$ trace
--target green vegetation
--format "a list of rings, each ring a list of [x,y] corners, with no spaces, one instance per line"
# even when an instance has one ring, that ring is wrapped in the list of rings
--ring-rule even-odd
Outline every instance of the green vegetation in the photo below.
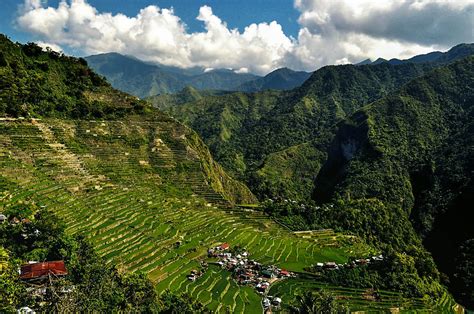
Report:
[[[426,246],[433,254],[441,271],[454,279],[457,265],[452,262],[462,252],[457,249],[474,236],[472,228],[460,218],[468,214],[471,206],[473,186],[470,176],[472,172],[473,123],[472,119],[474,92],[473,68],[474,58],[470,57],[446,67],[438,69],[404,86],[399,93],[365,107],[339,126],[338,131],[329,151],[328,160],[318,175],[314,197],[319,201],[339,199],[351,200],[376,197],[386,208],[383,212],[397,212],[398,220],[405,220],[405,230],[412,230],[422,237]],[[460,291],[471,285],[472,277],[462,282],[454,280],[450,285],[453,291]],[[472,299],[463,296],[463,303],[472,307]],[[382,230],[374,234],[379,237],[384,236],[386,232]]]
[[[194,101],[173,105],[172,102],[154,101],[164,110],[191,127],[201,135],[215,157],[233,176],[246,182],[252,190],[262,194],[257,195],[262,199],[266,197],[292,197],[300,200],[307,199],[314,186],[308,183],[317,173],[325,159],[328,144],[334,136],[334,125],[368,103],[372,102],[393,92],[412,79],[419,76],[433,68],[435,64],[404,64],[396,66],[388,64],[381,64],[376,66],[327,66],[317,71],[300,87],[291,91],[281,92],[264,92],[248,94],[238,93],[204,97]],[[285,154],[286,150],[298,151],[302,143],[307,143],[300,158],[288,159],[274,168],[272,159]],[[286,172],[277,182],[271,173],[278,173]],[[308,173],[301,184],[293,184],[299,181],[301,172]],[[307,160],[306,156],[310,157],[317,156],[314,161],[301,163],[301,159]]]
[[[205,97],[223,95],[229,94],[230,92],[214,90],[203,90],[201,91],[191,86],[187,86],[176,93],[164,94],[147,97],[146,100],[151,102],[154,106],[162,110],[172,110],[172,107],[190,102],[195,102],[200,100]]]
[[[40,108],[29,104],[23,117],[14,118],[12,113],[1,119],[0,182],[3,197],[14,204],[28,201],[57,215],[65,224],[64,238],[85,234],[99,256],[97,264],[101,265],[103,273],[94,268],[83,280],[97,280],[97,285],[88,284],[90,293],[100,294],[97,289],[106,288],[114,293],[104,295],[111,300],[95,300],[97,309],[128,308],[129,286],[146,290],[146,285],[142,280],[146,276],[168,305],[176,303],[180,308],[189,297],[200,300],[207,308],[222,312],[230,309],[246,311],[261,311],[260,298],[251,287],[239,287],[230,277],[230,273],[211,267],[202,279],[209,279],[204,283],[189,281],[186,276],[207,254],[207,248],[225,241],[246,248],[257,261],[299,271],[317,262],[331,261],[344,262],[351,257],[370,254],[374,249],[356,238],[337,233],[330,237],[301,237],[274,222],[261,212],[242,208],[233,208],[232,203],[252,204],[256,200],[245,186],[229,177],[212,158],[206,147],[193,131],[158,111],[148,107],[143,113],[130,112],[122,116],[110,109],[108,119],[93,120],[87,113],[84,119],[73,119],[73,112],[85,104],[77,100],[68,112],[61,113],[53,109],[40,116]],[[40,247],[29,247],[21,258],[49,259],[55,256],[68,260],[61,249],[62,245],[54,246],[61,255],[51,255],[43,242]],[[22,53],[22,46],[10,43],[15,49],[20,64],[26,64],[32,60]],[[3,209],[9,216],[13,208],[21,218],[33,214],[26,208],[11,207]],[[114,99],[121,94],[106,86],[106,99]],[[51,88],[62,87],[64,75],[51,82]],[[9,286],[13,290],[21,286],[11,272],[13,283]],[[180,302],[168,294],[167,290],[185,300]],[[116,275],[122,271],[145,275]],[[84,89],[81,95],[93,95],[89,89]],[[86,267],[87,263],[78,261],[76,267]],[[94,279],[96,275],[105,277],[106,282]],[[30,73],[25,71],[25,81],[31,80]],[[24,246],[16,244],[15,248],[22,251]],[[128,105],[126,98],[118,107]],[[56,236],[53,241],[61,241],[62,237]],[[3,246],[16,254],[12,247]],[[39,52],[41,57],[50,52]],[[71,305],[55,302],[60,306]],[[12,301],[15,306],[22,302]]]
[[[260,93],[253,94],[239,93],[234,93],[204,97],[194,102],[177,105],[167,103],[158,108],[165,110],[170,114],[193,128],[199,126],[198,131],[202,137],[206,139],[206,143],[209,147],[214,156],[225,168],[229,172],[235,177],[242,178],[244,173],[247,171],[248,164],[240,148],[236,144],[236,140],[243,145],[250,139],[241,136],[242,130],[251,128],[258,123],[261,118],[269,115],[277,99],[281,96],[282,92],[274,91],[267,91]],[[151,99],[155,105],[163,104],[161,97]]]
[[[25,45],[13,44],[5,35],[0,35],[0,49],[1,53],[0,72],[0,114],[12,116],[30,116],[34,117],[47,116],[84,118],[113,118],[122,117],[129,114],[149,112],[149,105],[129,95],[113,90],[107,82],[87,67],[85,60],[65,56],[52,51],[43,52],[41,48],[33,43]]]
[[[316,144],[313,140],[313,142],[296,145],[275,153],[270,154],[256,172],[253,172],[248,180],[253,192],[263,198],[282,197],[286,197],[291,199],[306,200],[311,199],[311,193],[316,176],[327,156],[323,149],[324,145],[323,143]]]
[[[206,145],[194,131],[147,104],[113,89],[81,60],[43,51],[34,44],[18,45],[1,36],[0,77],[4,83],[0,91],[0,180],[2,213],[32,220],[34,225],[55,219],[41,216],[55,214],[66,226],[45,224],[46,229],[58,233],[38,242],[17,242],[16,226],[6,223],[5,241],[0,243],[0,269],[8,269],[2,279],[10,306],[18,306],[26,297],[10,260],[65,258],[78,284],[87,285],[72,303],[52,302],[57,306],[82,306],[79,301],[89,293],[103,296],[91,305],[101,310],[145,308],[139,309],[190,312],[203,310],[245,312],[261,312],[261,299],[251,287],[239,286],[226,271],[213,265],[193,283],[185,276],[207,259],[207,249],[224,242],[247,250],[256,261],[300,273],[300,277],[288,280],[288,289],[316,289],[318,284],[336,295],[343,289],[351,290],[344,305],[359,310],[361,291],[372,289],[394,297],[385,304],[376,305],[372,291],[362,308],[402,307],[433,310],[453,308],[453,301],[440,282],[448,284],[463,303],[470,306],[473,294],[463,292],[472,288],[472,231],[467,220],[459,222],[456,215],[467,216],[472,199],[472,112],[473,94],[472,57],[433,71],[401,87],[404,83],[432,69],[433,65],[391,65],[326,67],[316,72],[303,86],[294,91],[205,95],[188,88],[181,96],[166,98],[162,106],[199,131],[219,161],[237,177],[246,180],[261,198],[275,198],[256,208],[256,199],[245,185],[231,178],[213,158]],[[383,265],[327,272],[311,266],[321,262],[345,263],[351,260],[383,253]],[[431,250],[441,270],[453,280],[444,280],[423,244]],[[451,252],[458,262],[453,266],[442,253]],[[334,307],[334,298],[323,294],[322,298]],[[289,295],[281,294],[285,305],[292,304]],[[313,294],[300,297],[315,305]],[[318,276],[311,285],[304,276]],[[442,239],[446,232],[453,233],[448,239]],[[285,280],[274,285],[285,288]],[[95,256],[87,243],[94,245]]]
[[[336,302],[335,296],[322,290],[317,292],[311,291],[307,291],[302,294],[296,295],[296,300],[295,304],[291,307],[291,312],[300,313],[341,313],[349,313],[349,309],[346,306]]]
[[[0,271],[0,311],[8,313],[25,306],[48,312],[77,312],[94,310],[100,312],[122,311],[137,312],[167,312],[171,309],[178,310],[179,302],[193,304],[192,300],[169,294],[164,295],[160,300],[157,295],[152,284],[143,274],[125,274],[113,265],[105,265],[105,261],[96,254],[91,246],[83,236],[69,236],[64,231],[64,224],[53,214],[38,207],[34,202],[22,201],[16,203],[5,201],[5,197],[10,195],[2,191],[3,200],[1,209],[7,213],[10,219],[24,215],[25,209],[29,211],[28,221],[17,224],[0,223],[0,244],[2,260],[2,267]],[[18,266],[30,260],[43,261],[64,260],[69,274],[61,278],[51,278],[44,285],[32,285],[25,281],[21,281],[16,270]],[[166,304],[170,298],[177,301],[170,304]],[[46,288],[45,292],[40,292],[42,288]],[[39,289],[37,293],[32,293],[35,289]]]
[[[473,44],[457,45],[446,53],[436,56],[436,60],[419,56],[411,61],[400,64],[383,63],[369,66],[328,66],[318,70],[300,87],[286,92],[235,93],[223,95],[202,95],[198,97],[182,97],[159,96],[151,99],[154,104],[196,130],[210,148],[213,155],[231,175],[245,182],[260,199],[271,197],[283,197],[301,200],[307,200],[315,185],[309,183],[317,174],[325,159],[329,143],[335,135],[335,125],[367,104],[389,95],[411,80],[429,72],[434,68],[460,59],[473,53]],[[290,150],[294,158],[286,157]],[[306,173],[302,180],[301,173]]]
[[[261,300],[251,287],[240,287],[231,278],[231,273],[212,267],[194,283],[185,278],[191,270],[199,267],[199,262],[207,256],[207,249],[223,242],[246,248],[257,261],[282,267],[292,271],[301,271],[317,262],[333,261],[344,263],[351,257],[366,256],[375,251],[358,239],[338,233],[324,234],[305,237],[295,234],[274,222],[261,212],[244,208],[234,208],[207,190],[198,190],[205,187],[203,172],[193,172],[192,153],[187,157],[182,140],[171,140],[182,138],[179,128],[174,124],[128,121],[93,121],[56,119],[2,121],[2,133],[8,143],[1,150],[1,185],[7,192],[12,201],[30,198],[65,220],[67,234],[85,234],[105,261],[127,271],[147,274],[156,287],[158,294],[169,290],[178,296],[186,292],[212,310],[226,311],[227,306],[234,309],[259,310]],[[157,143],[155,137],[148,139],[150,131],[162,141],[160,145],[149,147],[150,143]],[[173,147],[173,155],[165,154],[167,147]]]
[[[280,93],[271,98],[262,93],[205,97],[197,101],[166,108],[174,116],[196,129],[209,145],[217,160],[235,176],[247,183],[252,191],[260,198],[289,199],[300,201],[308,205],[308,196],[312,194],[318,204],[333,203],[334,208],[322,213],[316,209],[290,211],[271,208],[266,211],[293,229],[335,228],[340,231],[350,231],[382,249],[392,249],[400,253],[425,245],[433,254],[441,271],[449,276],[451,281],[442,280],[454,291],[461,291],[470,286],[470,279],[459,280],[452,259],[467,254],[459,247],[474,236],[467,221],[459,221],[459,217],[468,215],[468,208],[472,201],[473,189],[469,175],[472,171],[472,76],[471,57],[438,69],[433,69],[472,53],[472,45],[460,45],[436,62],[405,63],[398,65],[388,63],[366,66],[331,66],[318,70],[298,89]],[[439,280],[435,272],[426,275],[431,283]],[[260,108],[257,116],[241,108]],[[414,254],[415,263],[424,258],[432,258]],[[464,293],[463,304],[471,304]],[[469,265],[464,265],[462,273],[466,274]],[[252,99],[259,100],[252,105]]]
[[[469,291],[472,283],[470,256],[470,242],[474,236],[468,222],[458,218],[468,215],[474,188],[468,174],[472,172],[472,113],[473,93],[472,66],[474,58],[470,57],[410,82],[397,93],[365,107],[340,124],[334,140],[329,146],[327,160],[318,175],[315,185],[314,197],[318,204],[283,201],[266,202],[263,206],[264,210],[289,227],[300,230],[324,228],[333,228],[338,231],[352,232],[386,253],[388,258],[383,269],[350,269],[324,274],[323,279],[333,284],[356,287],[370,286],[379,289],[394,289],[408,295],[421,297],[427,294],[437,300],[445,294],[439,285],[440,276],[432,258],[423,248],[422,242],[428,250],[432,252],[440,270],[450,277],[450,281],[444,280],[463,305],[472,306],[472,295],[460,291]]]
[[[369,288],[370,287],[360,288],[346,287],[338,285],[334,285],[322,282],[312,277],[307,278],[289,279],[273,284],[268,295],[277,296],[282,296],[283,303],[282,312],[290,312],[302,302],[297,299],[310,300],[304,303],[314,304],[315,298],[312,293],[316,292],[318,296],[322,292],[331,303],[335,300],[340,305],[349,307],[351,311],[382,312],[399,311],[403,313],[426,312],[428,307],[430,312],[453,313],[461,313],[459,308],[448,295],[444,294],[437,304],[428,299],[418,298],[408,298],[399,293],[400,292]]]
[[[119,141],[133,147],[139,145],[172,157],[174,153],[188,155],[194,162],[190,161],[187,166],[192,168],[206,177],[206,184],[214,191],[209,191],[209,197],[212,193],[231,202],[254,203],[255,199],[251,192],[242,184],[230,178],[212,158],[205,145],[194,132],[178,123],[168,116],[154,109],[148,104],[133,97],[115,90],[103,79],[90,70],[84,60],[64,56],[51,51],[43,52],[41,48],[32,43],[27,45],[13,44],[3,34],[0,38],[0,45],[6,65],[0,68],[0,76],[3,87],[0,86],[0,114],[12,117],[47,117],[93,119],[127,119],[142,121],[160,121],[165,132],[170,131],[167,145],[160,146],[164,139],[154,138],[153,132],[159,132],[160,129],[150,130],[139,129],[136,134],[131,134]],[[110,142],[115,140],[107,135],[107,130],[99,130],[102,140]],[[50,127],[46,126],[44,137],[53,137]],[[72,140],[71,147],[77,147],[78,143]],[[177,169],[182,172],[187,169]],[[202,187],[203,193],[206,188]]]

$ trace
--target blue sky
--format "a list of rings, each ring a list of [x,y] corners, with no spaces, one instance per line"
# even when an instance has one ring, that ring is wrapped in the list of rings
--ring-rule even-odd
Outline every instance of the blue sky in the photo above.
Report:
[[[358,62],[367,58],[406,58],[435,50],[444,51],[462,42],[473,42],[474,18],[474,0],[252,0],[65,0],[1,0],[0,31],[20,42],[34,41],[41,45],[79,56],[110,52],[117,52],[153,62],[180,67],[229,68],[242,73],[247,72],[265,74],[280,67],[311,71],[328,64],[341,64]]]

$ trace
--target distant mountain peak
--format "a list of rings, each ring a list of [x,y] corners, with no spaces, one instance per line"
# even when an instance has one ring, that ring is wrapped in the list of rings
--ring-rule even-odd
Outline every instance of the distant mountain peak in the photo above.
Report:
[[[375,65],[383,63],[388,63],[392,65],[397,65],[407,63],[437,63],[441,64],[448,63],[461,58],[474,54],[474,43],[462,43],[453,47],[445,52],[435,51],[424,54],[417,55],[407,59],[400,59],[394,58],[387,60],[383,58],[379,58],[373,62],[369,59],[367,59],[355,64],[356,66],[363,65]]]
[[[300,86],[311,76],[311,72],[300,71],[296,71],[286,67],[284,67],[275,70],[269,73],[265,76],[249,82],[243,84],[239,86],[239,90],[248,92],[252,92],[272,89],[277,90],[289,90]]]
[[[360,62],[355,64],[355,65],[359,66],[360,65],[368,65],[372,63],[371,59],[369,58],[366,59]]]

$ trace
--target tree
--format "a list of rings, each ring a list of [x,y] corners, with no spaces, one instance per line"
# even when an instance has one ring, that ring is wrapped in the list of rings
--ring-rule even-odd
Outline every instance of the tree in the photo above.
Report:
[[[319,291],[307,291],[304,293],[296,296],[296,301],[292,308],[292,312],[295,313],[309,314],[318,313],[328,314],[343,313],[349,313],[349,309],[344,305],[338,304],[334,295],[330,293],[321,290]]]
[[[2,246],[0,246],[0,274],[4,272],[8,267],[8,262],[9,256],[7,250]]]
[[[161,295],[161,299],[162,307],[160,311],[161,313],[184,314],[201,313],[206,312],[204,306],[199,302],[192,299],[190,295],[185,293],[178,295],[174,294],[167,290]]]

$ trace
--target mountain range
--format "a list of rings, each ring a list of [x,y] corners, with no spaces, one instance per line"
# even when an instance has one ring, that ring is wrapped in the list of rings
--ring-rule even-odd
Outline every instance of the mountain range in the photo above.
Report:
[[[357,66],[348,65],[338,66],[327,66],[317,71],[300,87],[290,91],[271,91],[247,94],[239,92],[201,97],[198,91],[194,91],[191,101],[180,92],[174,96],[158,96],[150,99],[157,106],[189,125],[201,134],[216,158],[235,176],[247,182],[260,195],[273,196],[273,190],[293,198],[307,198],[311,193],[314,176],[318,171],[319,159],[306,158],[315,168],[310,171],[300,162],[290,165],[294,160],[286,157],[287,149],[293,146],[292,151],[302,149],[307,152],[308,145],[326,143],[321,139],[332,137],[334,125],[361,107],[393,92],[412,79],[418,77],[443,63],[428,62],[415,64],[410,63],[395,65],[383,63],[377,65]],[[452,49],[445,55],[457,55],[459,59],[473,52],[473,45],[465,45],[464,53],[456,53],[462,45]],[[284,186],[293,185],[298,191]],[[450,61],[456,58],[445,58]]]
[[[436,51],[425,54],[415,56],[408,59],[401,60],[395,58],[388,60],[381,58],[376,59],[378,60],[372,61],[369,59],[364,60],[354,65],[376,65],[382,63],[388,63],[393,65],[397,65],[405,63],[434,63],[443,64],[463,57],[472,54],[472,44],[460,44],[456,46],[445,52]]]
[[[107,53],[85,57],[89,66],[99,74],[105,76],[112,86],[116,88],[141,98],[163,94],[170,94],[178,92],[187,86],[202,90],[243,91],[256,91],[270,89],[288,90],[300,85],[309,77],[310,73],[301,71],[294,71],[286,68],[278,69],[262,77],[248,73],[237,73],[233,70],[223,69],[214,69],[208,70],[201,68],[184,69],[145,62],[130,56],[126,56],[116,53]]]
[[[279,272],[267,294],[282,296],[282,309],[290,311],[302,298],[300,292],[322,290],[335,294],[332,301],[356,311],[388,311],[396,308],[410,311],[453,312],[461,309],[452,299],[469,308],[474,308],[474,231],[468,219],[474,196],[474,44],[461,44],[444,53],[436,52],[402,61],[376,62],[359,65],[326,66],[309,75],[282,68],[262,78],[226,70],[180,69],[151,64],[113,53],[81,59],[42,49],[35,44],[17,44],[2,35],[0,39],[0,189],[2,214],[19,207],[19,214],[27,215],[27,203],[57,215],[65,224],[65,232],[76,235],[83,234],[106,263],[119,265],[120,272],[142,273],[149,281],[146,288],[163,294],[175,293],[191,304],[196,300],[209,310],[261,313],[262,300],[256,292],[258,285],[244,284],[241,279],[260,269]],[[76,269],[83,269],[66,244],[57,240],[51,252],[22,234],[39,216],[29,216],[15,225],[10,223],[0,224],[0,252],[6,256],[12,278],[0,292],[12,305],[19,305],[26,290],[24,283],[15,278],[17,261],[63,259],[81,291],[88,291]],[[243,252],[259,266],[243,272],[215,264],[212,248],[226,250],[247,267]],[[89,295],[100,304],[115,301],[116,294]],[[243,89],[238,91],[225,90],[224,85]],[[8,230],[18,230],[13,241]],[[284,269],[292,278],[281,279]],[[64,300],[81,297],[71,293]],[[120,86],[134,95],[113,88]],[[166,302],[179,303],[176,296]]]
[[[233,176],[243,180],[260,199],[281,198],[304,201],[311,199],[322,204],[329,202],[345,202],[346,206],[341,210],[348,212],[355,200],[378,199],[384,205],[377,210],[388,215],[386,219],[403,219],[396,229],[379,230],[376,237],[400,248],[422,242],[434,255],[441,270],[451,278],[452,289],[469,305],[473,297],[463,293],[473,282],[465,276],[471,264],[463,260],[458,268],[449,260],[472,253],[471,240],[474,236],[466,224],[456,230],[456,217],[466,215],[473,189],[468,175],[472,172],[472,127],[472,66],[473,44],[461,44],[444,53],[435,53],[411,58],[417,62],[383,62],[361,65],[328,66],[316,71],[302,86],[290,91],[259,92],[248,94],[237,92],[196,98],[192,101],[158,102],[152,98],[152,102],[196,130],[209,146],[214,156]],[[297,228],[317,228],[337,225],[337,219],[328,218],[332,223],[320,222],[314,213],[302,215],[286,210],[285,220],[291,224],[298,221]],[[396,245],[395,235],[403,230],[412,230],[405,243]],[[340,228],[368,235],[357,227],[344,225]],[[361,212],[353,215],[374,215]],[[345,217],[342,221],[358,219]],[[449,239],[442,235],[451,234]]]

